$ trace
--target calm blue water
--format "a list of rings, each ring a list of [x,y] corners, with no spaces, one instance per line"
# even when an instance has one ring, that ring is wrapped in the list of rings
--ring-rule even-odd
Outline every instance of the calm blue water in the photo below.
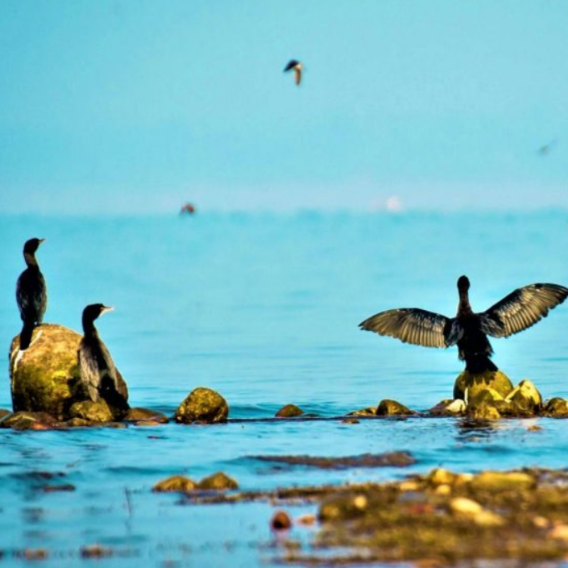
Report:
[[[233,419],[270,418],[281,405],[292,402],[323,417],[331,417],[393,397],[418,410],[451,396],[454,379],[461,369],[455,350],[428,350],[359,331],[356,324],[375,312],[394,307],[420,307],[453,316],[457,304],[456,279],[466,273],[472,281],[471,297],[474,308],[484,310],[518,286],[540,281],[568,284],[568,214],[560,212],[525,214],[416,214],[390,215],[305,213],[290,215],[199,215],[192,218],[60,218],[4,217],[0,219],[0,365],[5,371],[0,387],[0,407],[10,407],[7,354],[10,341],[20,326],[14,295],[15,280],[23,268],[22,245],[31,236],[48,238],[38,256],[50,290],[46,319],[79,330],[81,310],[87,303],[102,302],[118,308],[99,320],[99,330],[129,385],[132,405],[152,407],[170,414],[191,389],[201,385],[217,389],[228,399]],[[273,510],[268,504],[203,507],[180,506],[173,495],[153,495],[148,489],[161,478],[178,472],[199,478],[220,469],[235,477],[244,489],[268,488],[285,485],[386,478],[407,473],[392,469],[327,472],[297,468],[274,471],[269,464],[256,462],[251,455],[301,453],[327,456],[409,449],[419,460],[413,472],[440,465],[460,471],[533,465],[568,466],[568,421],[539,420],[542,432],[527,432],[528,421],[504,421],[491,430],[467,431],[454,420],[413,419],[404,421],[365,421],[353,426],[334,421],[296,422],[238,422],[220,426],[141,428],[24,433],[0,430],[0,546],[6,565],[24,562],[13,555],[23,547],[46,547],[51,557],[42,566],[74,566],[80,546],[97,542],[115,548],[116,556],[100,561],[101,566],[226,566],[272,565],[279,551],[272,548],[268,522]],[[505,340],[494,340],[495,361],[515,382],[528,377],[537,383],[545,398],[568,395],[568,304],[526,332]],[[62,472],[60,481],[76,485],[75,493],[42,493],[30,471]],[[310,539],[307,529],[293,529],[293,538]]]

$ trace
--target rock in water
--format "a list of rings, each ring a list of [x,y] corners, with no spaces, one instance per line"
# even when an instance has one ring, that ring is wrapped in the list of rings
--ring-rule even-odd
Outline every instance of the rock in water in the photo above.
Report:
[[[82,335],[64,326],[53,324],[43,324],[34,330],[30,347],[18,356],[19,346],[19,335],[12,340],[10,355],[10,368],[11,390],[14,411],[46,412],[60,420],[69,420],[70,416],[70,409],[73,404],[85,400],[77,387],[79,380],[79,373],[77,361],[77,352]],[[123,389],[127,389],[126,385],[123,380]]]
[[[556,397],[549,400],[546,404],[544,408],[544,415],[557,418],[564,418],[568,417],[568,401],[559,397]]]
[[[454,387],[454,399],[466,400],[466,389],[467,391],[467,399],[470,400],[477,396],[478,392],[490,388],[499,393],[502,397],[506,397],[513,389],[513,385],[508,377],[501,371],[487,371],[483,373],[473,374],[466,370],[457,377]]]
[[[529,380],[523,380],[507,395],[506,400],[516,407],[520,413],[525,412],[529,414],[533,414],[541,409],[542,405],[542,398],[540,393],[534,384]]]
[[[292,417],[296,417],[304,414],[303,410],[297,406],[293,404],[287,404],[278,410],[275,417],[285,417],[287,418]]]
[[[91,423],[102,423],[111,422],[113,419],[113,414],[107,403],[102,399],[97,402],[88,400],[74,403],[70,409],[70,414],[72,418],[77,418],[85,420]]]
[[[175,421],[181,423],[191,423],[195,422],[212,423],[226,422],[229,414],[229,408],[225,399],[217,392],[208,388],[199,387],[193,390],[180,405],[174,416]]]
[[[412,415],[416,414],[416,413],[397,401],[386,399],[382,399],[377,407],[376,414],[378,416],[395,416]]]
[[[231,490],[238,489],[238,483],[232,478],[228,476],[222,472],[217,472],[203,479],[197,484],[198,489],[203,490]]]

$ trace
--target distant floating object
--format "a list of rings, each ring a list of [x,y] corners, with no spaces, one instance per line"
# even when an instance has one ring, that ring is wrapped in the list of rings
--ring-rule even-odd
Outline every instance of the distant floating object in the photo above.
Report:
[[[554,150],[558,143],[558,139],[553,139],[548,143],[542,146],[537,150],[538,154],[542,156],[546,156],[548,155]]]
[[[284,72],[289,72],[293,70],[295,75],[295,82],[298,87],[301,83],[302,77],[302,71],[304,67],[302,63],[294,59],[291,59],[284,69]]]
[[[385,207],[387,211],[392,212],[401,212],[403,208],[403,206],[402,202],[398,196],[394,195],[388,198],[385,203]]]
[[[190,203],[186,203],[181,207],[180,212],[180,214],[193,214],[197,211],[194,205]]]

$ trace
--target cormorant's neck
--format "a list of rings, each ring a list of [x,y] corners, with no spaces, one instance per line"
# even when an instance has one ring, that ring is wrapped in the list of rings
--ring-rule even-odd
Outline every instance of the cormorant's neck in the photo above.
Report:
[[[84,334],[85,336],[90,337],[98,337],[98,333],[96,328],[92,319],[88,317],[83,317],[82,319],[82,323]]]
[[[466,290],[459,290],[459,294],[458,315],[470,314],[473,313],[469,300],[468,291]]]
[[[39,266],[37,260],[35,256],[35,253],[24,253],[24,258],[27,266],[30,267],[35,268],[39,268]]]

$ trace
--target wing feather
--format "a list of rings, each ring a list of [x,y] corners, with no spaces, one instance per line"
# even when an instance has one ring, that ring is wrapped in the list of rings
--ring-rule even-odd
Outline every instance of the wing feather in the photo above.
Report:
[[[560,285],[536,283],[517,289],[484,312],[480,314],[481,328],[484,333],[497,337],[507,337],[530,327],[548,315],[549,311],[564,301],[568,296],[568,289]]]
[[[358,325],[361,329],[396,338],[404,342],[428,347],[445,348],[457,341],[457,333],[455,339],[451,338],[450,333],[446,334],[445,330],[452,331],[455,320],[451,320],[443,315],[416,308],[406,308],[385,311],[372,316]]]

